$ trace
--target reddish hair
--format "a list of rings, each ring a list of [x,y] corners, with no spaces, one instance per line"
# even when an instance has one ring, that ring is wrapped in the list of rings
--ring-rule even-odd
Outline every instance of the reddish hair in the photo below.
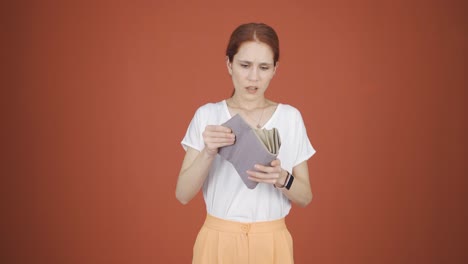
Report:
[[[248,24],[243,24],[236,28],[231,35],[226,51],[226,56],[228,56],[230,62],[232,62],[234,55],[238,53],[239,48],[244,42],[253,41],[259,41],[268,45],[271,49],[274,55],[274,65],[276,65],[279,59],[279,39],[276,33],[273,28],[265,24],[261,23],[246,23]]]

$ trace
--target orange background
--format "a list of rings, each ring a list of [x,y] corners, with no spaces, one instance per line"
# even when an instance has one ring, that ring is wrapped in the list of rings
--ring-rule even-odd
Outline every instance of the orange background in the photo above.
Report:
[[[190,263],[193,243],[205,216],[204,202],[200,194],[185,207],[175,200],[175,185],[184,153],[180,142],[195,111],[202,104],[221,100],[231,95],[232,85],[226,70],[224,52],[230,33],[239,24],[252,21],[266,22],[277,30],[281,43],[280,67],[266,95],[273,100],[293,105],[302,112],[310,138],[318,153],[308,162],[314,198],[307,208],[294,207],[287,221],[293,236],[296,263],[466,263],[467,227],[466,188],[467,80],[466,75],[468,38],[466,8],[462,1],[212,1],[193,3],[170,1],[24,1],[4,9],[7,28],[11,38],[7,76],[12,83],[3,91],[7,116],[4,128],[6,147],[2,221],[6,263]]]

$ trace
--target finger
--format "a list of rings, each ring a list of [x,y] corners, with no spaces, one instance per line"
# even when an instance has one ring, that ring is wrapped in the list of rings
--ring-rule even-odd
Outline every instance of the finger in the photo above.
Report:
[[[219,148],[232,145],[235,143],[233,142],[226,142],[222,143],[219,143],[218,149]]]
[[[281,165],[281,161],[278,159],[276,159],[272,161],[271,164],[272,167],[280,166]]]
[[[235,143],[235,138],[223,138],[209,137],[205,137],[204,140],[206,145],[221,144],[226,144],[230,145]]]
[[[281,167],[279,166],[271,167],[273,166],[265,166],[258,164],[257,163],[254,167],[256,170],[267,173],[280,173],[281,171]]]
[[[204,131],[203,135],[206,137],[221,138],[233,138],[236,136],[232,133],[221,132],[209,131]]]
[[[210,150],[215,151],[217,152],[220,148],[232,145],[235,143],[233,142],[227,142],[211,143],[207,143],[206,141],[205,146],[206,148]]]
[[[233,131],[229,128],[224,126],[216,125],[207,125],[206,128],[206,130],[217,132],[231,133]]]
[[[279,174],[273,174],[260,172],[248,170],[247,173],[250,177],[249,178],[251,177],[257,181],[260,180],[264,180],[268,181],[272,180],[275,181],[279,178]]]
[[[249,180],[259,183],[275,184],[277,182],[274,180],[261,180],[253,179],[249,178]]]
[[[231,133],[233,132],[231,128],[223,126],[219,126],[218,125],[217,130],[222,132]]]
[[[277,181],[277,179],[263,178],[261,178],[250,176],[247,178],[252,181],[260,183],[264,183],[275,184]]]
[[[205,142],[208,144],[213,143],[233,143],[235,142],[235,138],[217,138],[211,137],[209,138],[205,138]]]
[[[233,144],[233,142],[226,142],[222,143],[217,143],[207,144],[207,147],[210,149],[218,149],[223,147],[228,146]]]

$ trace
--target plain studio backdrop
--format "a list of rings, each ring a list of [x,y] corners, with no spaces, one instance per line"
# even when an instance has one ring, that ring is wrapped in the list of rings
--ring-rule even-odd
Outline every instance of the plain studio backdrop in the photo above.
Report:
[[[18,1],[2,8],[2,23],[7,34],[4,75],[10,82],[2,87],[3,140],[2,177],[2,263],[133,263],[190,263],[193,243],[206,214],[201,193],[185,207],[175,199],[175,186],[184,153],[180,142],[195,111],[202,104],[219,101],[230,96],[233,88],[225,64],[225,48],[232,30],[242,22],[264,22],[274,27],[280,36],[281,56],[278,71],[266,94],[272,100],[293,105],[302,112],[310,139],[317,152],[308,162],[314,199],[306,209],[294,206],[287,222],[293,236],[296,263],[345,264],[358,263],[467,263],[467,209],[463,199],[466,193],[467,157],[467,10],[463,1],[149,1]]]

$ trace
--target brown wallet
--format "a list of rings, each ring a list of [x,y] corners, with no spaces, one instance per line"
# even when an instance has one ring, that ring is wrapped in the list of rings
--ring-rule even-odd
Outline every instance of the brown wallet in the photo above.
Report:
[[[218,154],[231,163],[235,168],[242,180],[249,189],[252,189],[256,187],[258,183],[250,180],[248,178],[247,170],[254,170],[254,164],[260,164],[266,166],[270,166],[270,163],[277,157],[281,143],[280,136],[278,130],[275,128],[269,130],[265,129],[253,129],[238,113],[222,125],[230,128],[236,137],[235,143],[232,145],[220,148]]]

